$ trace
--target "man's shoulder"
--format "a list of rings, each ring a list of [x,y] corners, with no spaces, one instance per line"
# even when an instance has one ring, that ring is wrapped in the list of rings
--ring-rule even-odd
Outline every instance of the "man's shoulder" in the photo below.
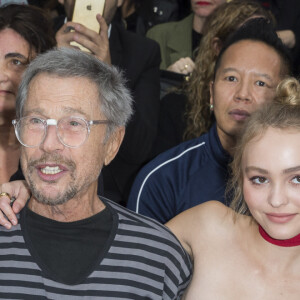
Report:
[[[200,137],[182,143],[160,154],[147,164],[142,170],[150,170],[155,169],[157,170],[161,168],[163,169],[168,168],[172,169],[173,167],[176,168],[180,165],[182,167],[190,165],[191,161],[195,165],[197,165],[197,161],[198,159],[202,160],[204,154],[207,153],[207,144],[209,141],[206,133]]]
[[[180,245],[177,239],[169,229],[165,226],[159,222],[153,219],[143,215],[136,213],[131,210],[120,205],[108,199],[101,197],[101,200],[113,210],[118,216],[119,226],[125,228],[123,227],[129,226],[132,233],[137,232],[142,232],[152,234],[154,239],[157,237],[169,240],[176,245]]]

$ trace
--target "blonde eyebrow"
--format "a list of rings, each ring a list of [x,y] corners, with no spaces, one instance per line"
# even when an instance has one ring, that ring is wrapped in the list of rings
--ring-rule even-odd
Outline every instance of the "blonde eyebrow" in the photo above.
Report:
[[[249,166],[245,168],[245,172],[248,173],[251,171],[255,171],[260,173],[263,174],[268,174],[270,173],[266,170],[255,166]]]
[[[283,171],[284,174],[291,173],[295,172],[300,171],[300,166],[296,166],[294,167],[288,168],[284,170]]]

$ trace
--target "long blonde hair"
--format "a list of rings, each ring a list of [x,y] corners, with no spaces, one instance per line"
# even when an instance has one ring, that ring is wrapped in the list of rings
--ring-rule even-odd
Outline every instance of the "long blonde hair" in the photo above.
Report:
[[[213,40],[217,37],[223,43],[229,35],[233,32],[247,20],[254,16],[260,16],[272,19],[271,15],[256,2],[248,1],[233,0],[229,3],[225,3],[219,6],[208,18],[203,30],[203,37],[201,41],[195,61],[195,68],[185,89],[187,96],[187,103],[185,117],[187,125],[182,139],[187,140],[197,137],[206,132],[207,132],[212,123],[212,117],[210,113],[209,104],[210,95],[209,88],[209,84],[213,79],[214,70],[217,54],[212,48]]]
[[[294,78],[291,77],[284,80],[278,85],[274,101],[264,106],[253,114],[245,126],[235,150],[234,158],[230,166],[232,171],[232,177],[227,186],[227,192],[232,195],[231,207],[237,212],[242,214],[251,215],[243,196],[243,180],[241,163],[242,164],[243,153],[247,144],[255,138],[260,138],[269,127],[281,129],[293,128],[300,131],[300,83]]]

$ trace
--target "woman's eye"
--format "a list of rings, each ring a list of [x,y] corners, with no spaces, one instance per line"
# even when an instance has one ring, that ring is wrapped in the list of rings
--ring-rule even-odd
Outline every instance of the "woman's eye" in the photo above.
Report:
[[[261,87],[266,86],[266,83],[262,81],[260,81],[260,80],[256,82],[256,85],[261,86]]]
[[[228,81],[232,82],[236,82],[237,80],[238,79],[234,76],[227,76],[225,79]]]
[[[300,184],[300,176],[296,176],[292,179],[292,183],[296,184]]]
[[[19,60],[15,59],[11,61],[13,62],[12,63],[15,65],[22,65],[23,63]]]
[[[15,70],[18,70],[23,71],[26,67],[28,63],[27,61],[23,61],[19,59],[15,58],[14,58],[9,61],[9,66]]]
[[[260,185],[263,184],[268,183],[268,179],[264,177],[260,176],[257,176],[250,178],[250,181],[254,184]]]

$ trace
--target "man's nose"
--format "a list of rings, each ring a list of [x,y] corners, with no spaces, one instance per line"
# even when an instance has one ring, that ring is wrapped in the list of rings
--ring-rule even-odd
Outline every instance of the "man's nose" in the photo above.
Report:
[[[237,86],[236,94],[235,95],[235,99],[241,101],[250,101],[252,100],[251,89],[251,88],[248,82],[244,80],[242,80]]]
[[[46,135],[43,141],[40,146],[40,148],[46,152],[60,151],[64,149],[65,146],[62,143],[59,139],[57,134],[56,125],[48,125]]]

